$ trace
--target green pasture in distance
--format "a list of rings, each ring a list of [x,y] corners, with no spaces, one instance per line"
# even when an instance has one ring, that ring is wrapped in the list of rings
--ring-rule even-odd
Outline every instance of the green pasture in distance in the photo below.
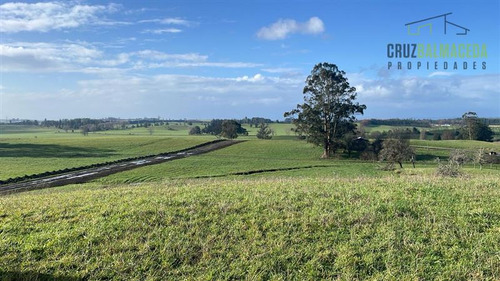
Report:
[[[133,170],[112,175],[100,180],[106,182],[120,182],[153,181],[172,178],[178,178],[202,176],[216,176],[227,175],[231,173],[267,169],[298,167],[302,167],[314,165],[333,165],[335,162],[331,160],[324,160],[318,159],[322,152],[320,148],[299,140],[249,140],[223,149],[194,157],[185,158],[152,166],[139,168]]]
[[[361,175],[366,176],[378,176],[384,173],[379,169],[385,164],[372,161],[363,161],[353,158],[349,158],[339,150],[340,156],[334,159],[320,159],[322,152],[321,148],[300,140],[249,140],[223,149],[194,157],[177,160],[156,165],[143,167],[128,171],[115,174],[98,180],[107,183],[128,183],[162,181],[168,179],[184,178],[228,176],[232,174],[253,171],[294,168],[289,171],[269,171],[263,175],[267,176],[278,175],[303,176],[349,176],[356,177]],[[437,165],[434,160],[438,157],[443,161],[447,159],[452,148],[457,146],[457,142],[448,142],[448,147],[430,149],[419,147],[415,148],[417,155],[416,167],[420,169],[417,173],[434,173]],[[407,162],[403,165],[410,171],[411,163]],[[494,165],[492,171],[498,172],[498,165]],[[432,144],[432,141],[422,142],[418,144]],[[478,142],[469,142],[471,148]],[[490,166],[485,166],[485,170],[489,170]]]
[[[137,136],[182,136],[184,137],[189,135],[189,131],[192,127],[197,126],[204,129],[204,123],[192,123],[190,126],[188,122],[169,122],[169,125],[151,126],[147,128],[143,127],[138,127],[123,129],[93,132],[89,132],[88,136],[99,135],[109,135],[113,136],[118,135],[128,136],[132,135]],[[0,125],[0,138],[47,138],[62,137],[66,138],[71,137],[78,138],[82,135],[80,130],[71,130],[65,131],[61,129],[32,126],[18,125]],[[291,130],[295,125],[282,123],[273,123],[269,125],[273,130],[276,137],[295,137],[295,133]],[[249,131],[249,136],[241,136],[239,138],[254,139],[257,133],[258,128],[245,124],[242,126]]]
[[[173,137],[128,135],[124,136],[114,135],[98,135],[90,134],[86,136],[51,137],[23,138],[0,138],[0,179],[5,180],[9,178],[86,165],[139,156],[163,153],[178,150],[206,142],[215,139],[214,137],[197,136],[193,137]]]
[[[8,178],[86,165],[131,157],[167,152],[214,140],[215,136],[206,135],[198,136],[188,136],[188,129],[193,126],[184,122],[172,123],[168,125],[172,130],[162,126],[153,127],[153,135],[145,128],[138,128],[91,133],[87,136],[77,133],[41,129],[37,127],[28,127],[8,125],[9,130],[4,130],[0,137],[0,163],[3,168],[0,172],[0,179],[4,180]],[[320,160],[321,148],[312,146],[304,141],[299,141],[291,130],[292,124],[275,123],[269,126],[276,132],[272,140],[256,140],[255,135],[257,128],[244,125],[249,131],[249,136],[241,136],[237,139],[249,141],[233,147],[192,159],[187,159],[131,172],[129,181],[139,178],[135,174],[140,174],[142,178],[171,178],[216,175],[262,169],[301,167],[316,165],[338,165],[338,169],[350,173],[372,173],[373,162],[361,163],[355,160],[349,169],[341,160]],[[500,144],[474,141],[450,141],[410,140],[417,153],[417,166],[423,162],[432,162],[438,157],[445,161],[452,149],[467,149],[471,150],[482,148],[493,151],[500,151]],[[168,173],[161,173],[165,167],[169,167]],[[345,154],[339,158],[345,160]],[[124,174],[125,179],[130,174]],[[358,172],[358,167],[363,167]],[[287,173],[299,173],[292,171]],[[329,170],[318,168],[323,171]]]
[[[48,137],[61,136],[57,129],[53,128],[48,128],[36,126],[18,125],[10,125],[0,124],[0,139],[11,138],[27,138]]]
[[[447,160],[451,152],[456,149],[465,150],[469,153],[473,154],[475,150],[476,151],[481,148],[485,148],[485,154],[491,151],[500,152],[500,143],[496,142],[471,141],[469,140],[442,140],[438,141],[432,140],[410,140],[410,143],[416,153],[417,157],[417,161],[432,161],[439,157],[440,160]]]
[[[400,129],[410,129],[410,130],[415,127],[411,126],[397,126],[379,125],[368,125],[370,126],[365,126],[364,129],[366,133],[370,133],[375,131],[382,132],[387,132],[391,130]],[[422,130],[430,130],[433,128],[423,127],[416,127],[417,129]],[[358,124],[358,129],[359,127],[359,122]]]
[[[430,147],[434,147],[452,149],[476,149],[483,148],[487,150],[500,150],[500,142],[486,142],[482,141],[460,140],[441,140],[437,141],[433,140],[410,140],[411,145],[415,146]]]

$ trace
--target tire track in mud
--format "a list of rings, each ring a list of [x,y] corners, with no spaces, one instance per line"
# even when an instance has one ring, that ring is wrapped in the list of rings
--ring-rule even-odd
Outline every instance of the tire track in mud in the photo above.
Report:
[[[125,160],[115,163],[107,165],[100,165],[97,167],[80,169],[70,172],[63,172],[49,176],[41,177],[16,183],[4,184],[0,185],[0,195],[25,191],[66,185],[71,184],[82,183],[116,173],[150,165],[153,165],[197,155],[224,148],[242,141],[226,140],[218,140],[206,143],[178,151],[137,158],[133,160]]]

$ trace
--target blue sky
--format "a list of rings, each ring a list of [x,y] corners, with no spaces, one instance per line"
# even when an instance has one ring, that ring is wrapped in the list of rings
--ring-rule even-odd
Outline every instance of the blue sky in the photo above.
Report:
[[[439,118],[458,117],[466,111],[474,111],[483,117],[500,117],[500,1],[419,1],[411,4],[401,1],[188,1],[39,1],[16,2],[0,1],[0,118],[53,119],[83,117],[103,117],[222,118],[237,118],[257,116],[282,119],[283,113],[302,101],[302,90],[305,78],[316,63],[323,62],[335,63],[346,72],[351,85],[358,89],[358,101],[368,106],[363,118]],[[387,44],[413,44],[478,44],[487,46],[487,58],[387,58]],[[423,28],[419,36],[409,35],[404,24],[449,12],[447,20],[470,29],[467,35],[456,35],[460,30],[450,24],[446,35],[441,31],[442,21],[432,20],[432,31]],[[412,63],[412,69],[387,69],[390,62]],[[456,62],[461,66],[457,69],[442,69],[445,61],[451,65]],[[432,69],[414,69],[419,60],[424,66],[428,61]],[[463,69],[463,62],[467,62],[469,68]],[[471,70],[474,61],[478,67]],[[438,69],[432,68],[437,60]]]

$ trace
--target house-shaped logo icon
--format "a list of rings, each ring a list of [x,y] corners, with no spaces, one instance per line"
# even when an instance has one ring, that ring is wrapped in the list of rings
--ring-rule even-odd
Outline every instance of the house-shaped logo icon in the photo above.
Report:
[[[443,21],[443,26],[444,34],[447,34],[447,28],[450,27],[458,28],[460,30],[455,35],[467,35],[468,31],[470,31],[468,28],[458,25],[447,20],[447,16],[452,14],[452,12],[440,15],[412,22],[405,24],[407,31],[409,35],[420,35],[420,31],[428,28],[430,34],[432,34],[433,24],[439,24],[440,20],[434,20],[441,18]],[[412,29],[416,29],[416,31],[411,31]]]

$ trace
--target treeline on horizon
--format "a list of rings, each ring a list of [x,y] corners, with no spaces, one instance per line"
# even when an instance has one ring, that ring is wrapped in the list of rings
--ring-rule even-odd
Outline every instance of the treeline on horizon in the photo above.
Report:
[[[393,118],[389,119],[366,119],[360,120],[360,124],[367,126],[378,126],[382,125],[393,126],[398,126],[421,127],[430,127],[438,125],[461,125],[463,122],[463,118],[458,118],[436,119],[404,119]],[[484,124],[489,125],[500,125],[500,118],[479,118]]]
[[[78,118],[70,119],[48,120],[46,119],[42,121],[32,120],[10,119],[2,124],[6,125],[10,124],[15,125],[24,125],[46,127],[53,127],[64,130],[78,130],[85,126],[93,126],[96,131],[99,131],[115,129],[124,129],[131,125],[135,127],[164,126],[173,123],[187,123],[190,125],[193,123],[210,123],[210,121],[219,119],[206,120],[192,119],[172,119],[150,118],[124,119],[108,117],[99,119],[91,118]],[[231,119],[241,124],[258,125],[263,123],[267,124],[274,123],[290,123],[290,120],[283,121],[260,117],[254,117],[250,118],[246,117],[242,119]]]
[[[209,123],[210,120],[188,119],[172,119],[150,118],[125,119],[113,118],[104,118],[100,119],[88,118],[76,118],[72,119],[46,120],[41,121],[35,120],[25,120],[15,119],[7,120],[8,122],[2,124],[28,125],[46,127],[53,127],[64,130],[78,130],[85,126],[93,127],[93,131],[100,131],[116,129],[125,129],[130,125],[143,127],[168,125],[170,123]],[[361,126],[396,126],[419,127],[427,127],[449,125],[461,125],[464,119],[460,118],[434,119],[401,119],[397,118],[383,119],[371,119],[358,120]],[[250,118],[246,117],[242,119],[230,119],[242,124],[248,124],[251,126],[256,126],[260,124],[283,123],[291,123],[292,119],[288,118],[284,120],[272,120],[268,118],[260,117],[254,117]],[[500,118],[478,118],[486,125],[500,125]]]
[[[218,119],[206,120],[170,119],[166,120],[159,118],[146,118],[130,119],[108,118],[101,119],[83,118],[38,121],[36,120],[15,120],[4,125],[25,125],[59,129],[68,132],[78,131],[86,135],[90,132],[96,132],[114,130],[124,130],[134,128],[147,128],[153,133],[153,127],[166,126],[169,130],[171,125],[184,125],[191,126],[190,134],[203,134],[220,135],[222,131],[222,125],[224,121],[230,122],[231,127],[235,128],[231,138],[248,134],[242,126],[246,124],[251,127],[267,129],[267,124],[278,123],[291,123],[293,119],[287,119],[283,121],[260,117],[245,118],[241,119]],[[390,137],[393,130],[373,130],[367,134],[365,128],[378,126],[401,127],[407,128],[394,129],[409,139],[453,140],[466,139],[486,141],[493,141],[495,133],[489,126],[500,124],[500,118],[479,118],[475,117],[469,121],[474,121],[475,132],[472,138],[470,132],[464,132],[466,119],[462,118],[444,119],[433,120],[429,119],[366,119],[360,120],[356,130],[358,137],[374,139],[384,139]]]

